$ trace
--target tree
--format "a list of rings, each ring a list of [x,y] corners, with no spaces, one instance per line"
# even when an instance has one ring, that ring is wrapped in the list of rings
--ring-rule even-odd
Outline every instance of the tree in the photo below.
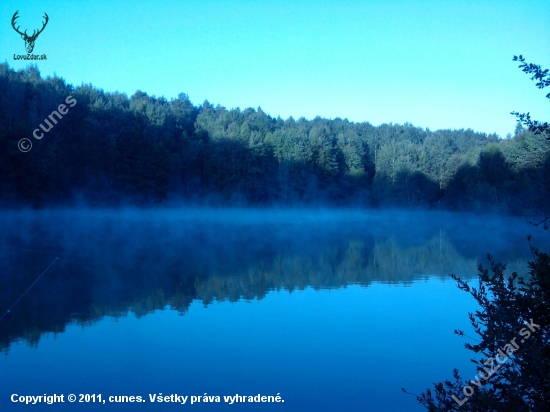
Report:
[[[481,357],[472,359],[476,366],[477,374],[472,380],[464,381],[456,368],[453,373],[454,380],[434,384],[434,392],[428,389],[416,399],[431,412],[442,411],[546,411],[550,409],[550,256],[530,245],[534,260],[529,263],[529,276],[526,280],[514,272],[509,276],[505,276],[505,265],[494,262],[489,254],[490,271],[479,265],[479,283],[477,288],[473,288],[455,275],[451,275],[457,282],[460,289],[471,294],[482,309],[469,314],[470,322],[479,339],[475,344],[466,343],[465,347]],[[456,335],[469,337],[462,331],[455,330]]]
[[[513,56],[513,60],[521,62],[521,63],[518,67],[524,72],[532,75],[531,80],[537,80],[536,86],[540,89],[550,86],[550,77],[548,69],[543,70],[541,66],[531,63],[526,63],[523,55]],[[550,140],[550,127],[548,122],[544,122],[532,120],[529,113],[525,113],[521,114],[517,112],[510,112],[517,117],[519,121],[527,126],[531,132],[538,134],[546,134],[546,139]],[[550,210],[542,206],[544,217],[538,220],[530,222],[528,222],[536,226],[542,226],[546,231],[548,228],[548,223],[550,220]],[[545,98],[550,99],[550,93],[548,93]]]
[[[457,368],[453,372],[454,380],[434,384],[434,393],[429,388],[416,399],[431,412],[464,411],[550,411],[550,256],[529,245],[534,259],[529,264],[529,276],[526,280],[515,272],[509,276],[505,275],[505,264],[495,263],[489,254],[490,271],[479,265],[479,287],[473,288],[457,276],[451,275],[460,289],[471,294],[482,309],[469,314],[470,324],[480,340],[469,337],[463,331],[455,330],[456,335],[476,340],[476,344],[466,343],[465,347],[481,357],[472,358],[478,373],[469,382],[462,379]],[[489,145],[480,154],[479,168],[481,176],[496,189],[508,172],[504,156],[496,145]],[[524,57],[514,55],[514,61],[520,61],[522,70],[533,75],[532,80],[538,80],[537,87],[542,88],[550,86],[548,72],[537,65],[525,63]],[[512,113],[535,134],[550,134],[548,123],[531,120],[529,114]],[[516,129],[516,139],[523,134],[520,125]],[[549,215],[542,221],[546,230]]]
[[[518,121],[516,125],[516,127],[514,133],[514,137],[517,137],[522,134],[525,130],[523,127],[523,123],[522,125],[521,121]]]

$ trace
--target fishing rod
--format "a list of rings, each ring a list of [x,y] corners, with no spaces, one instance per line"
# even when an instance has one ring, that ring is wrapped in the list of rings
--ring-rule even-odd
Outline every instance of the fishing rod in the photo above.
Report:
[[[19,302],[29,291],[40,279],[50,268],[55,262],[60,260],[60,258],[56,257],[50,264],[35,280],[26,290],[15,302],[2,316],[0,319],[0,322],[4,320],[9,320],[11,317],[11,311]]]

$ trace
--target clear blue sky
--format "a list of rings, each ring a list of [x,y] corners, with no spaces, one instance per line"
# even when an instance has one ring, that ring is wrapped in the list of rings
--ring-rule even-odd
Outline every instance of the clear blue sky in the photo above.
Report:
[[[56,74],[72,84],[90,83],[107,91],[120,91],[131,95],[139,89],[153,95],[174,98],[181,92],[187,93],[194,104],[201,104],[204,100],[230,108],[260,107],[271,116],[345,118],[358,122],[367,121],[373,124],[410,122],[417,126],[431,128],[468,128],[489,133],[496,132],[502,137],[514,130],[515,120],[510,111],[530,112],[535,119],[549,120],[550,102],[544,97],[550,90],[538,90],[512,59],[514,54],[523,54],[529,60],[550,69],[550,1],[483,1],[414,1],[300,1],[189,0],[173,1],[106,0],[84,1],[21,1],[3,0],[0,5],[0,61],[7,61],[12,68],[24,68],[28,62],[13,60],[13,54],[25,54],[23,41],[10,25],[12,14],[19,9],[21,28],[40,28],[43,12],[51,17],[48,26],[37,39],[34,54],[46,53],[49,60],[36,63],[44,76]]]

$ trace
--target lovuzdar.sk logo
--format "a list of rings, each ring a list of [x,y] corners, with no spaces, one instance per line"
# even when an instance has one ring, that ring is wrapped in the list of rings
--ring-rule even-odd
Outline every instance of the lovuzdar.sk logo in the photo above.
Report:
[[[11,22],[13,29],[19,34],[20,34],[25,43],[25,47],[27,51],[27,55],[18,55],[14,54],[14,60],[47,60],[46,54],[38,55],[32,53],[34,49],[36,39],[45,28],[48,23],[49,19],[48,15],[44,13],[44,18],[45,20],[41,29],[38,30],[34,29],[32,35],[28,35],[26,30],[23,32],[20,31],[20,26],[16,26],[16,20],[19,16],[18,15],[18,11],[16,11],[13,16]]]

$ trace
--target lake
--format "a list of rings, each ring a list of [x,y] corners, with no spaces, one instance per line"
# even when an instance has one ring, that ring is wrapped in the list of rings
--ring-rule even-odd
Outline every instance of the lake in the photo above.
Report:
[[[531,256],[526,236],[533,233],[532,243],[545,251],[548,240],[519,218],[431,212],[337,210],[187,209],[134,209],[102,210],[69,209],[34,211],[2,211],[0,222],[0,310],[2,314],[23,296],[0,326],[0,411],[36,410],[125,410],[162,411],[185,407],[195,410],[346,411],[423,411],[413,396],[401,392],[402,387],[418,395],[434,382],[451,378],[453,368],[458,368],[465,379],[476,375],[469,353],[463,346],[467,340],[452,333],[456,329],[470,331],[467,313],[478,309],[472,297],[458,289],[449,274],[454,273],[471,282],[476,281],[478,263],[487,264],[486,253],[524,275]],[[55,394],[63,396],[63,403],[27,405],[9,399]],[[169,395],[180,403],[150,402]],[[77,395],[75,405],[68,401],[69,394]]]

